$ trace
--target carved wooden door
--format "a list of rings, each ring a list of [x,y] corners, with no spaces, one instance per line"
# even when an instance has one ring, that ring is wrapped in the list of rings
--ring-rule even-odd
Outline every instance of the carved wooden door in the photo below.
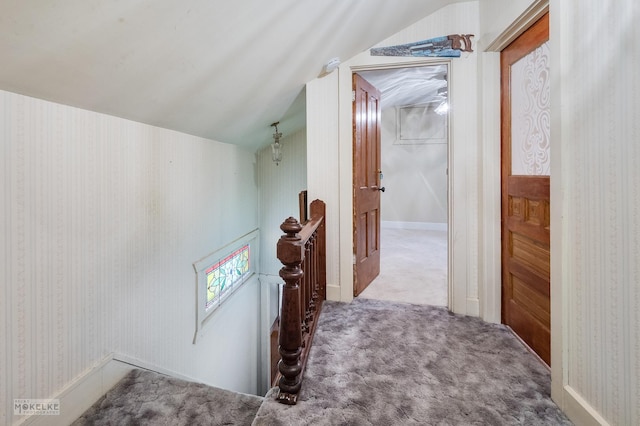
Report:
[[[549,147],[550,141],[549,80],[548,13],[501,52],[502,140],[502,320],[534,350],[550,366],[550,235],[549,216],[550,202]]]
[[[353,157],[354,237],[354,296],[359,295],[380,272],[380,194],[381,190],[380,185],[380,92],[363,78],[355,73],[353,79],[354,94],[353,99]]]

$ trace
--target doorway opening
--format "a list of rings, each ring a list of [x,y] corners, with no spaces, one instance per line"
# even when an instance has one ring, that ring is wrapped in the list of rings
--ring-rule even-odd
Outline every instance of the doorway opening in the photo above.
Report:
[[[433,64],[392,68],[359,70],[355,72],[381,92],[380,140],[380,178],[378,186],[385,189],[380,198],[380,273],[358,297],[441,306],[449,306],[449,277],[448,270],[449,256],[448,213],[449,167],[449,66],[446,62]]]

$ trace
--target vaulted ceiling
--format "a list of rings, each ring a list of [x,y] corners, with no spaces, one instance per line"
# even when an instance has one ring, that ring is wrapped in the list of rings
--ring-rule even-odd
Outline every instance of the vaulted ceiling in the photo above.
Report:
[[[185,0],[3,0],[0,5],[0,89],[36,97],[229,143],[256,148],[271,142],[272,122],[281,120],[280,131],[293,132],[304,123],[304,85],[319,75],[324,64],[333,57],[348,59],[442,7],[460,0]]]

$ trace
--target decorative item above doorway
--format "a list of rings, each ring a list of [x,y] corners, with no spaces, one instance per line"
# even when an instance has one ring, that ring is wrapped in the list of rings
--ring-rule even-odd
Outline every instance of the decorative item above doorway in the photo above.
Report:
[[[423,57],[460,57],[462,52],[473,52],[471,38],[474,34],[452,34],[454,35],[443,36],[406,44],[376,48],[371,48],[370,51],[371,56],[400,56]]]

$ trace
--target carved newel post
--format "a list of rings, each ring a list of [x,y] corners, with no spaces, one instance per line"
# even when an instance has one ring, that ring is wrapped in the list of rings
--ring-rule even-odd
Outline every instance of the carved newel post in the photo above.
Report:
[[[277,257],[284,265],[279,274],[285,282],[283,293],[282,309],[280,321],[279,348],[281,359],[278,364],[278,369],[282,376],[279,381],[279,392],[277,398],[281,402],[292,405],[297,403],[297,397],[301,387],[301,373],[302,367],[300,359],[302,342],[300,286],[300,281],[303,275],[301,264],[304,253],[304,246],[301,242],[301,238],[297,235],[302,229],[301,225],[294,217],[290,217],[284,221],[280,227],[285,234],[279,240],[277,244]]]

